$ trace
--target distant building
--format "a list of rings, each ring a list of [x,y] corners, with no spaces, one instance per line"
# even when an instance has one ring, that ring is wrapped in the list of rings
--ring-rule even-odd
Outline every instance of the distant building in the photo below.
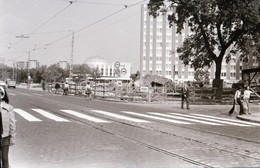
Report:
[[[91,57],[87,59],[86,58],[85,63],[91,68],[98,68],[101,74],[101,78],[106,79],[121,79],[130,80],[131,70],[132,68],[131,63],[121,62],[113,61],[115,62],[108,62],[98,57]]]
[[[26,62],[22,61],[18,61],[17,64],[17,68],[20,69],[27,69],[27,67]]]
[[[27,61],[18,61],[17,64],[17,68],[20,69],[29,69],[27,68],[32,69],[38,69],[40,65],[40,63],[36,60],[31,60]]]
[[[29,60],[29,63],[28,68],[31,69],[38,69],[40,65],[38,61],[36,60]],[[28,65],[28,62],[27,63]]]
[[[69,63],[66,61],[60,61],[57,63],[58,67],[59,67],[65,70],[67,70],[69,67]]]

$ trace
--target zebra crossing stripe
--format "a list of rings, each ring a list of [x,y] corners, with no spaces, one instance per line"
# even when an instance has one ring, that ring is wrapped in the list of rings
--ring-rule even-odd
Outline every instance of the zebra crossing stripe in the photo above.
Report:
[[[145,120],[139,119],[138,119],[130,117],[120,115],[109,112],[98,110],[91,110],[91,111],[101,114],[109,116],[120,119],[128,120],[134,122],[147,122],[145,123],[150,122]]]
[[[21,109],[16,109],[15,107],[14,111],[18,114],[24,118],[29,121],[43,121],[33,116],[27,112]]]
[[[84,114],[74,111],[70,110],[60,110],[63,112],[76,116],[80,118],[95,122],[100,123],[110,123],[110,122],[105,120],[99,119],[95,117],[94,117]]]
[[[217,125],[221,126],[222,124],[215,123],[211,122],[204,121],[195,119],[182,117],[180,116],[176,116],[164,114],[153,112],[147,112],[150,114],[161,116],[171,118],[185,120],[199,123],[211,125]]]
[[[34,111],[52,120],[59,122],[69,122],[69,120],[62,118],[52,114],[51,113],[41,109],[31,109]]]
[[[192,124],[188,122],[181,121],[170,119],[159,117],[149,115],[137,113],[128,111],[121,111],[121,112],[133,115],[144,117],[153,119],[165,121],[177,124]]]
[[[250,127],[250,125],[235,123],[221,120],[217,119],[213,119],[204,117],[194,116],[188,115],[177,113],[169,113],[172,115],[185,116],[185,117],[198,119],[210,121],[224,124],[239,126],[246,127]]]
[[[202,114],[194,114],[192,115],[199,116],[210,118],[218,119],[226,121],[230,121],[238,123],[247,124],[247,125],[260,126],[260,124],[247,122],[246,121],[236,120],[229,119],[217,117],[204,115]]]

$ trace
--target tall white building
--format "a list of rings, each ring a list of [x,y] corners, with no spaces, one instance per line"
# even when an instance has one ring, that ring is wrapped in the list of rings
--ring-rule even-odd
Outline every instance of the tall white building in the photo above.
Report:
[[[153,18],[151,15],[150,17],[146,7],[142,4],[141,11],[141,35],[140,58],[140,70],[141,76],[146,75],[144,74],[159,75],[168,78],[172,79],[174,81],[178,81],[193,80],[194,76],[194,71],[189,65],[185,66],[179,59],[178,54],[176,51],[178,47],[182,45],[185,37],[190,34],[187,23],[184,28],[181,35],[176,33],[176,25],[173,25],[170,29],[169,24],[167,18],[167,14],[158,16],[159,17]]]
[[[185,39],[191,32],[189,29],[188,24],[185,24],[181,34],[177,34],[176,31],[177,27],[174,23],[172,27],[169,27],[169,23],[167,17],[168,14],[161,15],[155,18],[149,15],[146,5],[141,5],[141,23],[140,42],[140,70],[141,76],[146,75],[144,74],[159,75],[171,79],[176,82],[189,81],[194,80],[194,69],[189,66],[190,65],[185,66],[179,58],[179,56],[177,52],[177,48],[181,46]],[[222,71],[221,78],[225,80],[226,82],[231,83],[237,82],[241,77],[241,72],[242,64],[239,59],[239,55],[233,56],[231,60],[228,64],[223,60],[222,67]],[[209,68],[210,74],[210,78],[214,80],[215,74],[215,65]],[[225,53],[228,54],[229,50]]]

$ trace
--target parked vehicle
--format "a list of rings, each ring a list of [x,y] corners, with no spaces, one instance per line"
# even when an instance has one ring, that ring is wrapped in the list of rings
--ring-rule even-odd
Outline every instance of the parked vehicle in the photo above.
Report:
[[[10,81],[7,81],[7,87],[10,88],[16,88],[16,81],[12,80],[8,80]]]
[[[0,86],[3,86],[1,87],[6,88],[6,82],[4,81],[0,81]]]

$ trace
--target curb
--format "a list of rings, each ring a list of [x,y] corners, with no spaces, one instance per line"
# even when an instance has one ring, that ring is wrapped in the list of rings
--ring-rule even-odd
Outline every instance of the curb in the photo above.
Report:
[[[236,118],[241,120],[246,121],[257,123],[260,123],[260,120],[252,119],[251,119],[247,117],[240,116],[236,116]]]

